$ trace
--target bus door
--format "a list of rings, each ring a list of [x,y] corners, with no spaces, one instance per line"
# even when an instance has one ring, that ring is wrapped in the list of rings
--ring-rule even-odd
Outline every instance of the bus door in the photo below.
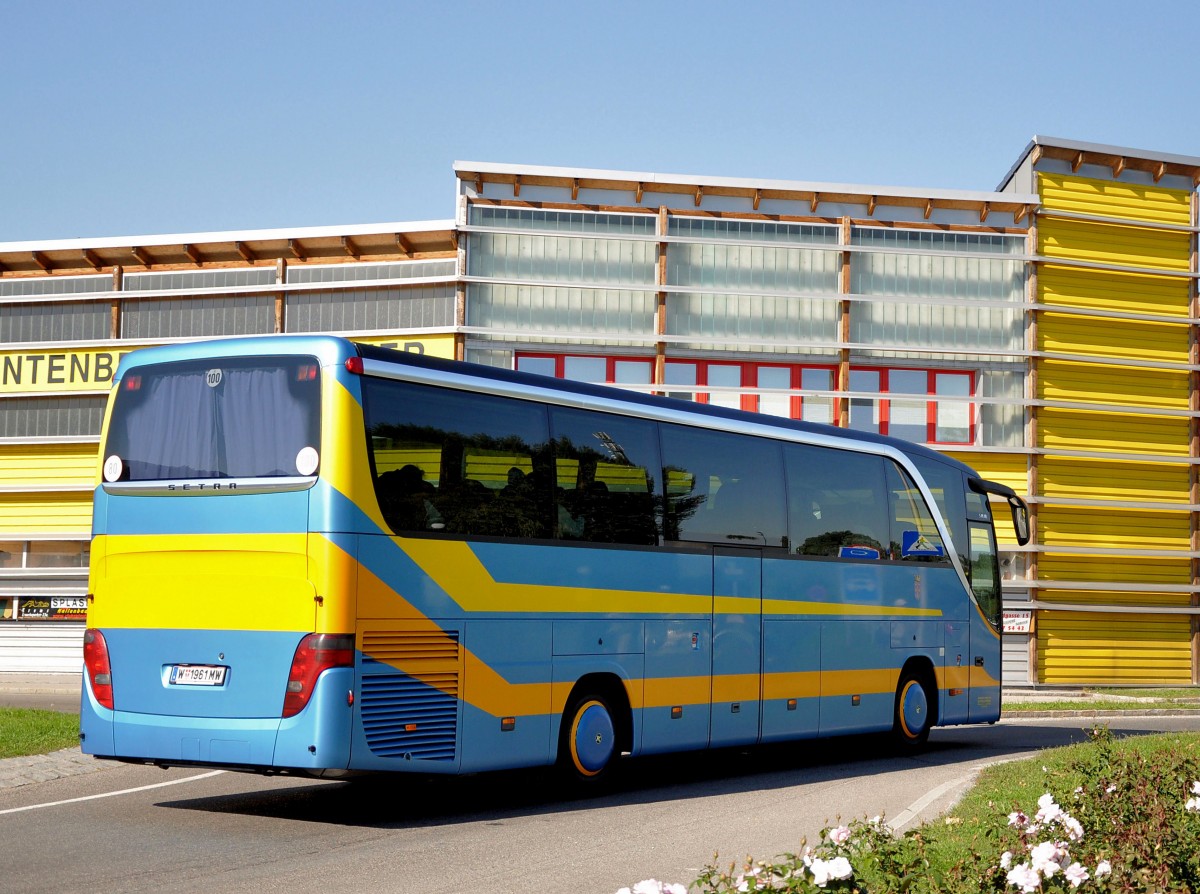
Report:
[[[714,547],[713,568],[713,619],[712,706],[710,744],[715,747],[754,743],[759,740],[762,697],[762,551],[754,548]]]

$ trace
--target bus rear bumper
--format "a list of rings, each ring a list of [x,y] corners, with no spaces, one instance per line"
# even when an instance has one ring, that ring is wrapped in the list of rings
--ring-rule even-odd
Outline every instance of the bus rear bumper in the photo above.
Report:
[[[86,677],[81,704],[81,748],[85,754],[167,766],[174,764],[224,767],[265,772],[345,770],[349,764],[352,712],[346,696],[353,686],[352,668],[328,670],[320,676],[308,706],[294,717],[237,718],[152,715],[107,709],[96,701]]]

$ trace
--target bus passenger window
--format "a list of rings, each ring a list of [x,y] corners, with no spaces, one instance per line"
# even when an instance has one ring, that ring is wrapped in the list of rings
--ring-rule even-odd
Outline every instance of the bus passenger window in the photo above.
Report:
[[[553,476],[549,465],[548,432],[545,407],[519,400],[367,377],[363,382],[365,416],[376,479],[376,494],[385,520],[395,533],[429,532],[445,534],[524,538],[549,538],[555,527],[553,516]]]
[[[705,541],[732,545],[787,546],[782,465],[779,445],[773,441],[745,438],[733,434],[673,425],[661,427],[667,495],[664,535],[667,540]]]
[[[887,559],[888,527],[886,511],[883,462],[878,456],[809,445],[790,444],[785,446],[789,508],[789,528],[793,552],[801,555],[863,560]]]
[[[596,412],[564,408],[551,408],[551,419],[556,475],[556,536],[561,539],[595,542],[652,545],[657,544],[659,511],[655,470],[660,468],[655,425],[647,421]]]
[[[948,559],[943,542],[922,494],[905,471],[890,461],[886,463],[891,524],[891,558],[909,561],[942,562]]]

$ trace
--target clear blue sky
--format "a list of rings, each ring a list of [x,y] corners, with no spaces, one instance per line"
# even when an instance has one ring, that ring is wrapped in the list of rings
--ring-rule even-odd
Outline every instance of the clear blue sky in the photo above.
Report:
[[[1036,134],[1200,156],[1195,43],[1200,5],[1193,2],[862,2],[524,2],[302,2],[298,0],[104,0],[0,0],[0,242],[439,219],[453,216],[453,160],[467,160],[704,175],[990,190]]]

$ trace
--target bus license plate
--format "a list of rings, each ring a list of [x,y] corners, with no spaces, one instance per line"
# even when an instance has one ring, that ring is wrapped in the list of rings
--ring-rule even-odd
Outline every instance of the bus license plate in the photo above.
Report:
[[[224,684],[227,667],[220,666],[176,665],[171,668],[169,680],[170,684],[179,685],[206,686],[220,686]]]

